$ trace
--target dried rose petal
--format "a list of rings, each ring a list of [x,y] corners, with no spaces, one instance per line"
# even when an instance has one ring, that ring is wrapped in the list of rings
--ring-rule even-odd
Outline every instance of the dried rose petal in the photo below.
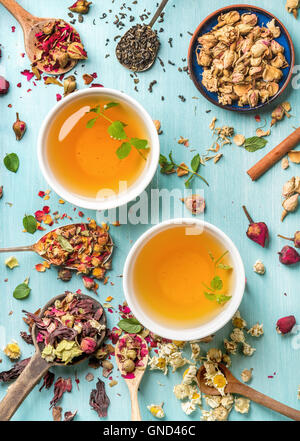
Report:
[[[296,320],[294,316],[292,315],[290,316],[284,317],[278,320],[276,325],[276,329],[278,333],[285,334],[289,333],[292,329],[296,323]]]
[[[280,262],[285,265],[292,265],[297,263],[300,262],[300,256],[296,250],[292,247],[288,246],[284,246],[282,250],[278,253]]]

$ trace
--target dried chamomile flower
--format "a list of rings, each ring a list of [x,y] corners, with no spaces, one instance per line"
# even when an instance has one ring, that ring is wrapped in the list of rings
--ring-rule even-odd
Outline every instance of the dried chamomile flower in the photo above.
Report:
[[[189,397],[190,393],[190,386],[186,384],[182,383],[181,384],[175,385],[173,389],[173,392],[176,398],[180,400],[182,400]]]
[[[200,357],[200,352],[201,352],[199,344],[195,343],[190,343],[191,350],[192,352],[191,359],[195,361],[197,361]]]
[[[216,421],[225,421],[228,419],[229,411],[229,410],[222,406],[220,406],[212,410],[213,417],[214,417]]]
[[[19,263],[17,259],[13,256],[10,257],[5,260],[5,264],[8,268],[12,269],[20,265],[19,264]]]
[[[179,368],[183,366],[188,363],[189,363],[189,360],[188,360],[182,356],[182,353],[178,351],[179,352],[175,352],[169,356],[168,361],[168,366],[169,364],[172,368],[172,371],[173,373]]]
[[[217,364],[213,362],[207,361],[203,363],[205,370],[205,376],[208,380],[208,378],[212,378],[217,372]]]
[[[167,362],[165,358],[156,356],[151,357],[153,358],[149,358],[149,363],[150,370],[161,370],[165,376],[168,372]]]
[[[262,137],[269,136],[271,132],[270,130],[265,131],[260,128],[259,127],[256,131],[256,136],[258,137]]]
[[[7,344],[7,345],[4,349],[4,353],[12,360],[16,360],[20,358],[21,352],[19,345],[15,342],[14,342]]]
[[[213,416],[213,411],[212,409],[208,411],[204,410],[202,410],[202,414],[201,419],[203,421],[216,421],[214,414]]]
[[[243,343],[245,340],[245,338],[243,330],[238,328],[234,328],[232,333],[230,335],[231,340],[234,342],[239,343]]]
[[[181,404],[181,406],[183,411],[186,415],[190,415],[192,413],[196,410],[196,403],[195,405],[192,401],[188,401]]]
[[[243,354],[246,356],[252,356],[253,354],[256,350],[256,349],[252,347],[247,343],[243,343]]]
[[[194,365],[190,365],[183,374],[183,379],[182,383],[185,384],[189,385],[196,381],[196,379],[197,367]]]
[[[233,355],[235,355],[237,350],[237,343],[232,341],[227,340],[229,339],[224,339],[224,346],[227,352]]]
[[[207,405],[214,409],[220,406],[221,404],[221,399],[224,397],[211,395],[206,395],[205,397],[205,401]]]
[[[212,379],[213,386],[219,391],[222,396],[226,395],[225,394],[225,388],[227,384],[226,376],[225,378],[224,374],[220,371],[217,372],[217,373]]]
[[[148,409],[153,416],[159,419],[161,419],[165,417],[165,414],[163,408],[163,402],[161,405],[157,405],[153,404],[147,406]]]
[[[222,364],[223,362],[228,369],[231,365],[231,360],[229,356],[230,355],[224,354],[222,356]]]
[[[221,362],[222,358],[222,351],[218,349],[215,348],[211,348],[207,353],[207,357],[208,361],[216,362],[217,363]]]
[[[257,260],[253,266],[253,271],[260,275],[264,275],[266,270],[264,265],[262,261],[261,260]]]
[[[221,405],[227,409],[231,410],[232,406],[233,406],[234,400],[233,395],[229,394],[225,395],[226,396],[221,397]]]
[[[234,407],[235,411],[240,413],[245,414],[249,412],[250,404],[250,400],[246,398],[242,397],[238,397],[240,398],[236,398],[235,401]]]
[[[190,390],[189,398],[193,404],[200,406],[201,406],[201,392],[195,387],[191,387]]]
[[[254,337],[259,337],[263,335],[264,333],[263,328],[263,324],[261,324],[257,323],[257,324],[251,327],[247,332],[249,334]]]
[[[236,134],[233,139],[233,142],[238,146],[242,146],[244,144],[245,140],[246,139],[244,135],[238,134]]]
[[[184,348],[187,342],[183,341],[181,341],[173,340],[172,342],[177,348],[182,349]]]
[[[239,311],[237,311],[233,317],[232,319],[232,323],[234,328],[244,329],[247,325],[246,321],[242,318]]]
[[[252,369],[244,369],[241,373],[241,377],[243,382],[249,382],[251,380],[252,376]]]

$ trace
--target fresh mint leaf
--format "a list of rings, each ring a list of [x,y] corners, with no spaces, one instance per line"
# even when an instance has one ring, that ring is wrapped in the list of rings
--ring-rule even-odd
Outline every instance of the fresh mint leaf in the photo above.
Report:
[[[119,105],[119,103],[114,102],[110,102],[104,105],[104,110],[107,110],[111,108]]]
[[[94,119],[90,119],[86,124],[87,129],[88,128],[92,128],[97,120],[97,118],[92,118]]]
[[[198,154],[194,156],[191,161],[191,169],[195,172],[197,172],[199,168],[200,164],[200,155]]]
[[[26,231],[31,234],[34,234],[37,229],[37,222],[34,216],[30,215],[25,215],[23,219],[23,225]]]
[[[218,295],[216,299],[217,303],[219,304],[223,304],[227,302],[232,298],[231,296],[227,296],[222,294],[223,295]]]
[[[232,266],[223,264],[218,264],[217,267],[218,268],[225,270],[231,270],[232,268]]]
[[[211,283],[211,287],[214,291],[218,291],[222,290],[223,286],[223,283],[220,277],[219,276],[215,276],[212,280]]]
[[[11,153],[6,155],[3,161],[6,168],[10,171],[15,173],[18,171],[19,165],[19,159],[17,154],[15,153]]]
[[[69,253],[73,251],[73,248],[69,241],[61,235],[58,235],[57,238],[57,240],[61,246],[64,251],[69,252]]]
[[[140,149],[144,149],[148,148],[148,141],[143,139],[136,138],[132,138],[131,137],[130,142],[135,148]]]
[[[124,319],[120,320],[118,324],[119,328],[128,333],[132,333],[135,334],[140,332],[143,328],[143,327],[137,319],[133,318],[127,318],[129,319]]]
[[[89,112],[93,112],[99,114],[101,110],[100,105],[98,105],[94,108],[91,108]]]
[[[216,299],[216,294],[207,292],[204,292],[205,297],[209,300],[211,301],[215,301]]]
[[[244,147],[245,149],[250,152],[254,152],[260,149],[264,148],[268,141],[263,138],[255,136],[253,137],[248,138],[245,140]]]
[[[13,293],[14,298],[19,299],[17,300],[22,300],[28,297],[31,291],[31,288],[29,288],[28,283],[24,283],[26,282],[19,284],[15,289]]]
[[[112,137],[116,139],[121,140],[126,139],[126,134],[124,130],[124,126],[122,122],[120,121],[114,121],[108,128],[108,132],[110,135]]]
[[[129,142],[125,142],[117,149],[116,153],[119,159],[123,159],[127,157],[129,154],[131,150],[131,144]]]

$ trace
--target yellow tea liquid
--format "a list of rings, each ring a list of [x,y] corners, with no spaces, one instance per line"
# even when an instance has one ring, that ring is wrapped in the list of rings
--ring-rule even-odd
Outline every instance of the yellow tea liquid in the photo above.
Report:
[[[127,181],[127,189],[138,179],[146,165],[146,161],[133,147],[128,157],[119,160],[116,151],[123,141],[112,139],[107,130],[110,122],[100,116],[92,128],[86,128],[86,123],[97,115],[93,113],[86,113],[91,108],[111,102],[118,102],[119,105],[106,110],[105,114],[113,121],[121,121],[126,124],[125,130],[128,137],[150,140],[147,131],[137,113],[123,102],[105,96],[97,97],[92,96],[83,98],[69,104],[58,114],[49,131],[47,142],[47,153],[49,164],[53,174],[67,190],[82,196],[95,198],[100,190],[109,189],[115,193],[119,193],[119,181]],[[143,155],[147,156],[148,150],[143,150]]]
[[[217,259],[227,250],[211,235],[207,232],[197,235],[186,235],[186,226],[175,226],[159,233],[148,241],[136,258],[133,273],[133,283],[139,303],[154,320],[180,328],[191,326],[200,325],[208,321],[220,313],[224,305],[220,305],[215,301],[208,300],[205,296],[203,282],[208,286],[215,275],[220,276],[224,285],[222,291],[229,295],[232,286],[233,270],[214,269],[214,265],[209,254],[210,253]],[[221,262],[230,266],[230,257],[228,253]]]

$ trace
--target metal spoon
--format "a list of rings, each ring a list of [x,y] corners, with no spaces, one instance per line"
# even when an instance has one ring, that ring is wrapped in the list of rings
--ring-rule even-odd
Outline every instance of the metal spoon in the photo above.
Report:
[[[242,383],[234,377],[230,370],[223,365],[219,363],[219,368],[225,376],[228,383],[225,388],[225,393],[234,393],[242,395],[257,403],[262,405],[268,408],[284,415],[294,420],[300,421],[300,411],[296,410],[285,405],[265,395]],[[205,371],[205,367],[203,366],[197,371],[197,380],[199,388],[204,394],[211,395],[220,395],[219,391],[216,388],[208,386],[204,377]]]
[[[52,18],[42,18],[33,16],[22,7],[14,0],[0,0],[0,1],[10,13],[14,16],[21,26],[23,31],[24,36],[24,40],[25,50],[29,59],[30,59],[31,63],[35,62],[36,47],[35,46],[35,34],[41,31],[45,25],[58,19]],[[63,74],[71,70],[77,64],[78,60],[71,59],[66,67],[60,68],[55,72],[46,72],[41,62],[37,62],[38,69],[48,74],[53,74],[58,75]],[[74,27],[70,25],[73,28],[74,32],[78,33]]]
[[[141,381],[146,369],[148,363],[149,353],[142,358],[144,365],[144,369],[136,369],[134,372],[135,378],[130,379],[124,378],[125,381],[129,390],[131,402],[131,421],[141,421],[141,417],[140,412],[138,400],[138,391]],[[123,371],[122,364],[118,355],[120,351],[119,347],[120,339],[115,346],[115,353],[116,363],[122,375],[127,373]],[[147,345],[146,341],[142,337],[138,336],[140,337],[143,343]],[[126,338],[130,334],[126,334],[121,338]]]
[[[77,223],[79,224],[70,224],[59,227],[45,234],[39,241],[32,245],[26,246],[14,247],[4,248],[0,248],[0,253],[13,252],[19,252],[30,251],[35,252],[39,255],[46,261],[50,263],[55,266],[62,266],[68,269],[73,270],[77,270],[77,268],[76,267],[60,265],[56,265],[51,262],[52,261],[48,259],[44,256],[40,254],[39,249],[39,245],[47,235],[54,231],[58,229],[62,230],[65,228],[72,227],[74,226],[75,228],[83,224],[81,223]],[[113,252],[114,246],[113,241],[109,233],[108,232],[109,237],[109,241],[107,245],[109,252],[109,253],[104,259],[102,263],[103,264],[105,264],[111,257]],[[95,267],[89,267],[92,269]]]
[[[134,27],[131,27],[124,35],[120,40],[116,47],[116,54],[117,58],[122,65],[128,69],[133,71],[136,72],[142,72],[147,70],[152,66],[155,61],[157,54],[159,46],[159,40],[157,36],[156,32],[152,31],[152,37],[156,39],[158,44],[156,46],[155,53],[152,60],[145,67],[141,68],[137,67],[133,68],[128,67],[127,65],[121,62],[118,56],[118,51],[121,50],[121,44],[126,35],[131,33]],[[163,0],[159,6],[151,21],[147,26],[148,28],[152,28],[158,18],[166,5],[168,1],[169,0]]]
[[[28,395],[40,380],[48,371],[52,367],[56,365],[61,367],[66,365],[56,362],[49,363],[41,356],[42,344],[37,342],[36,338],[38,333],[35,323],[32,328],[32,336],[36,352],[31,359],[29,363],[16,381],[9,387],[7,392],[0,404],[0,421],[6,421],[10,420],[19,407]],[[106,326],[107,322],[106,316],[102,305],[96,300],[86,295],[81,294],[76,296],[80,299],[88,299],[93,301],[97,309],[101,308],[103,312],[99,322]],[[56,300],[62,300],[67,294],[63,294],[51,299],[40,312],[39,317],[42,318],[45,311],[54,304]],[[103,330],[97,337],[97,350],[102,344],[106,334],[106,330]],[[76,365],[80,363],[90,356],[88,353],[78,358],[71,364],[67,367]]]

